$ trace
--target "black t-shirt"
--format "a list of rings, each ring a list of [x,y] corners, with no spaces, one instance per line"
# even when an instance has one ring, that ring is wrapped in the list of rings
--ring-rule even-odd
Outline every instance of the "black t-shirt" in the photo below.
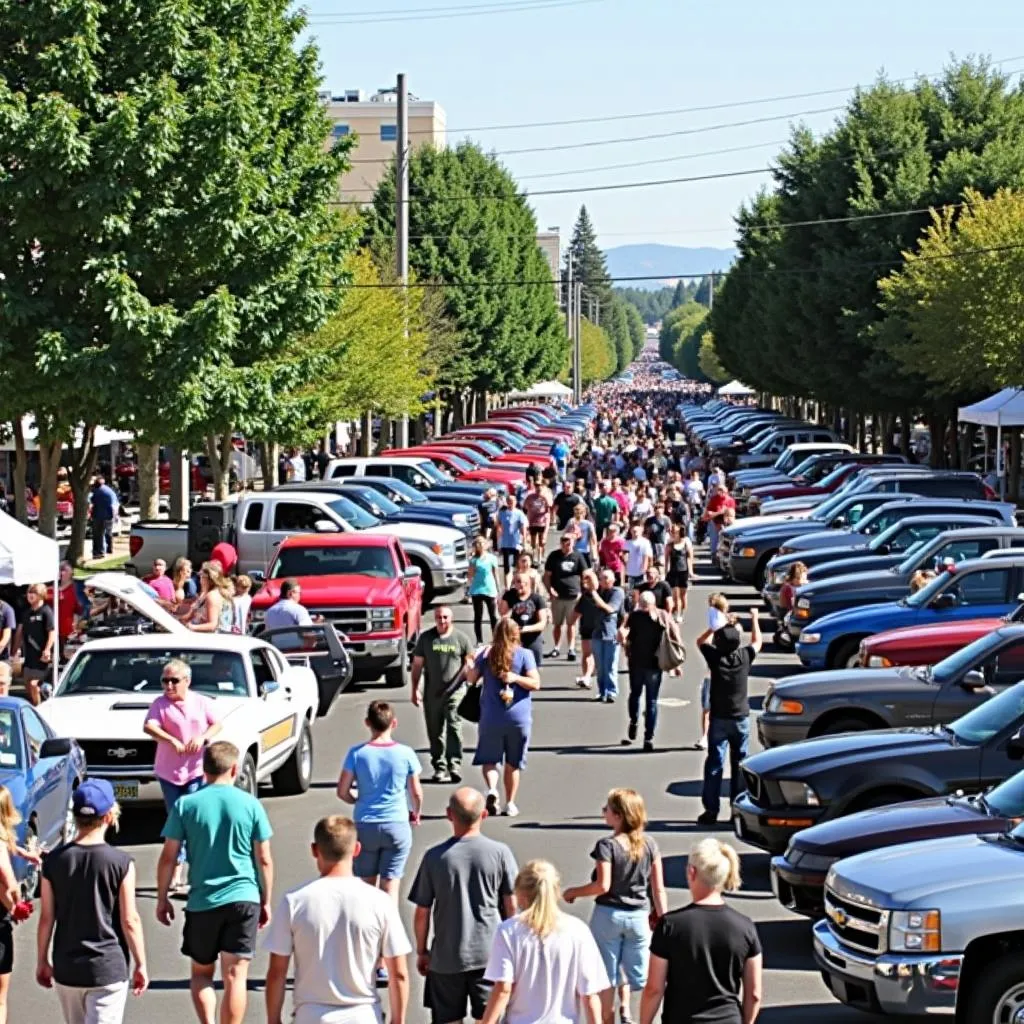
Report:
[[[645,534],[653,545],[665,545],[667,538],[668,530],[670,522],[667,516],[660,516],[655,515],[648,518],[645,523]]]
[[[573,550],[567,555],[561,549],[550,552],[545,562],[545,572],[550,573],[552,589],[557,597],[563,599],[573,599],[579,597],[581,590],[581,575],[588,567],[587,562],[580,552]]]
[[[713,718],[745,719],[749,716],[748,685],[749,670],[756,657],[755,649],[750,644],[724,655],[712,645],[705,643],[700,646],[700,651],[708,666],[711,681],[710,688],[710,713]]]
[[[580,616],[579,627],[587,638],[596,629],[603,614],[594,601],[592,592],[583,592],[576,608]]]
[[[664,580],[659,580],[656,584],[652,585],[644,581],[638,589],[638,593],[650,592],[654,595],[657,607],[662,610],[666,610],[668,601],[672,596],[672,586]]]
[[[662,623],[644,611],[636,610],[629,613],[626,624],[629,631],[628,642],[628,659],[630,666],[640,669],[653,670],[659,668],[657,653],[664,631]]]
[[[41,656],[46,644],[49,634],[56,628],[52,609],[45,604],[34,610],[30,608],[26,609],[22,620],[23,634],[23,649],[26,667],[38,669],[47,667],[47,663],[43,662]]]
[[[579,504],[583,502],[583,498],[578,494],[574,492],[567,493],[563,491],[557,494],[554,499],[553,504],[555,510],[558,528],[563,530],[568,522],[572,517],[573,509]]]
[[[510,617],[519,625],[520,629],[528,625],[536,625],[540,618],[540,612],[548,607],[548,602],[540,593],[534,593],[524,599],[512,588],[503,595],[503,599],[510,611]],[[528,647],[534,652],[539,651],[542,647],[543,636],[541,632],[524,633],[521,640],[523,647]]]
[[[692,904],[667,914],[659,920],[652,937],[650,949],[652,954],[669,962],[662,1015],[664,1024],[741,1024],[741,982],[746,961],[761,954],[761,945],[753,922],[728,906]]]
[[[52,957],[55,980],[62,985],[89,988],[116,984],[128,980],[128,951],[120,920],[119,890],[132,862],[129,854],[105,844],[87,845],[68,843],[44,857],[42,872],[53,888],[56,919]]]

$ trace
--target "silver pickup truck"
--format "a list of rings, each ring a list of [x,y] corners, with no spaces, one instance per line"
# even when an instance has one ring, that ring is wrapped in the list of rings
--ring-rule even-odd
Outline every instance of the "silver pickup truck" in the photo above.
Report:
[[[825,894],[825,918],[814,925],[814,953],[826,984],[840,1001],[864,1011],[906,1015],[955,1014],[958,1024],[1021,1024],[1024,1015],[1024,824],[1007,833],[961,836],[911,843],[862,854],[838,862],[828,873]]]
[[[130,536],[130,561],[125,568],[140,575],[147,573],[154,559],[162,557],[170,568],[175,558],[192,552],[192,558],[205,557],[219,539],[229,540],[239,552],[239,572],[265,572],[283,538],[293,534],[318,532],[327,533],[360,530],[397,536],[412,564],[420,569],[424,585],[424,604],[440,594],[453,592],[468,581],[468,544],[464,532],[441,524],[395,523],[383,524],[339,493],[310,491],[271,491],[247,494],[236,499],[232,525],[224,537],[220,531],[208,530],[198,538],[195,522],[191,539],[189,523],[141,522],[133,525]],[[203,506],[193,508],[193,517]],[[201,523],[198,532],[204,533]]]

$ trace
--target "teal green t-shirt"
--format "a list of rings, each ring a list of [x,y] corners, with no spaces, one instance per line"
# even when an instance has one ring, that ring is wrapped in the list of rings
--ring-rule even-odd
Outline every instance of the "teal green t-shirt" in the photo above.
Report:
[[[186,907],[190,911],[205,911],[236,902],[259,903],[261,898],[254,856],[254,843],[271,839],[272,829],[264,808],[258,800],[233,785],[208,785],[194,793],[179,798],[169,814],[162,837],[186,842],[190,890]]]

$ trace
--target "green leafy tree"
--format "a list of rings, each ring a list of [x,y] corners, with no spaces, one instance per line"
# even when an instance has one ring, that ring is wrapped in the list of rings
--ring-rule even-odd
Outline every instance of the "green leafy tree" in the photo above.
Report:
[[[674,365],[682,372],[687,373],[680,363],[680,345],[707,316],[707,310],[703,306],[691,301],[672,310],[664,319],[659,337],[659,354],[661,359]],[[694,355],[691,370],[696,366],[696,355]]]
[[[703,330],[698,353],[698,364],[702,374],[710,383],[719,384],[726,383],[731,377],[722,364],[717,354],[713,332],[707,326],[707,320],[702,326]]]
[[[661,320],[671,308],[675,289],[671,288],[663,288],[651,290],[631,287],[614,288],[614,294],[637,309],[643,321],[649,325],[653,325]]]
[[[611,307],[610,314],[605,321],[605,325],[615,347],[617,370],[621,372],[629,365],[633,357],[633,344],[630,332],[629,321],[623,304],[619,302],[614,302]]]
[[[581,318],[581,378],[584,386],[607,379],[616,373],[617,367],[617,358],[614,344],[606,331],[585,318]],[[568,382],[571,376],[571,353],[560,376],[562,380]]]
[[[643,320],[635,305],[620,300],[616,305],[622,305],[626,313],[632,348],[632,358],[638,357],[644,346],[646,339],[646,328]]]
[[[443,285],[444,310],[462,341],[458,356],[466,385],[478,393],[509,391],[557,374],[564,364],[567,343],[546,259],[537,244],[535,216],[511,176],[496,159],[469,142],[441,151],[427,146],[415,151],[410,161],[410,265],[423,286]],[[393,167],[377,189],[367,222],[367,238],[373,244],[394,237],[395,180]]]

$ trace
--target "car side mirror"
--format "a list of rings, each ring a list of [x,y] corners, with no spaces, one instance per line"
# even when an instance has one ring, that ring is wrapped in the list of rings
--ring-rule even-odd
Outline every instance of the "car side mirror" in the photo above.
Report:
[[[847,522],[846,518],[842,516],[838,516],[830,524],[831,528],[836,529],[842,528],[846,526]]]
[[[985,687],[987,683],[983,672],[977,669],[973,669],[966,672],[960,683],[961,687],[967,690],[975,690]]]
[[[890,543],[883,543],[876,548],[876,553],[883,555],[887,555],[891,553],[892,547]]]
[[[1020,731],[1009,739],[1006,750],[1007,757],[1012,760],[1024,760],[1024,731]]]
[[[409,566],[404,569],[403,576],[407,579],[420,579],[422,576],[422,570],[417,566]]]
[[[317,533],[334,533],[339,532],[338,525],[329,520],[321,519],[314,522],[314,531]]]
[[[267,680],[260,683],[259,688],[259,694],[264,699],[271,695],[278,692],[281,688],[280,684],[275,680]]]
[[[956,594],[947,590],[934,598],[931,602],[930,606],[934,611],[945,610],[955,607],[958,603]]]
[[[39,759],[68,756],[71,752],[72,748],[72,740],[69,738],[48,738],[41,744],[39,755]]]

